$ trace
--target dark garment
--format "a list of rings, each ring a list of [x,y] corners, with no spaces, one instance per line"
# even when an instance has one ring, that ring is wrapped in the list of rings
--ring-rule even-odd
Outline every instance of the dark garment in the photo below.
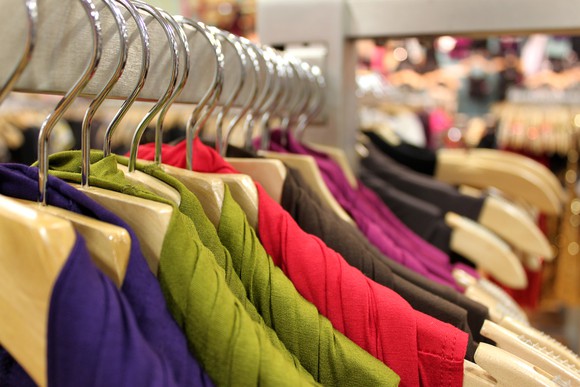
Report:
[[[364,237],[356,228],[337,218],[335,214],[319,202],[306,186],[298,172],[289,169],[285,183],[281,203],[285,210],[289,212],[303,230],[319,237],[332,248],[343,256],[348,263],[362,271],[365,275],[373,280],[394,290],[409,302],[413,308],[441,320],[449,323],[470,334],[467,358],[472,358],[477,345],[471,337],[468,312],[460,307],[444,299],[437,296],[437,292],[429,293],[418,286],[394,274],[388,264],[389,260],[380,254]],[[449,291],[454,300],[462,296],[445,286],[441,286],[445,293]],[[479,323],[474,322],[474,326],[479,330],[487,314],[486,310],[483,317]],[[418,274],[416,279],[421,278]]]
[[[450,249],[451,228],[446,225],[444,221],[444,213],[438,207],[423,200],[419,199],[399,190],[380,178],[374,175],[374,173],[362,166],[359,170],[359,177],[366,186],[375,192],[396,216],[401,221],[414,232],[422,238],[446,253],[449,253]]]
[[[399,163],[423,174],[434,176],[437,162],[436,155],[433,151],[426,149],[417,147],[403,142],[399,145],[396,146],[389,143],[377,134],[371,131],[364,131],[363,133],[369,138],[376,147]]]
[[[169,313],[157,279],[150,271],[141,251],[138,239],[130,227],[114,214],[99,205],[81,192],[62,181],[50,176],[48,182],[47,200],[49,204],[91,217],[127,229],[131,239],[130,260],[121,290],[136,317],[138,326],[145,338],[153,349],[163,360],[172,372],[179,385],[212,385],[211,381],[188,351],[186,339]],[[14,164],[5,164],[0,166],[0,193],[13,197],[36,201],[38,181],[38,168]]]
[[[391,158],[384,154],[374,144],[368,144],[369,156],[361,160],[362,165],[380,178],[394,187],[408,194],[432,204],[436,206],[444,213],[453,212],[471,219],[477,221],[481,212],[484,202],[484,198],[476,198],[459,193],[456,188],[446,183],[435,180],[432,178],[416,172],[404,166],[399,164]]]

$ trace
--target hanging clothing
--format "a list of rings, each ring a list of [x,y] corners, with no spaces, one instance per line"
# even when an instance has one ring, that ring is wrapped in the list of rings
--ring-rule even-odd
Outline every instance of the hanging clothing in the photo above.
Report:
[[[310,192],[298,172],[288,168],[287,176],[284,185],[281,204],[303,230],[319,237],[330,247],[342,255],[349,264],[359,269],[369,278],[394,290],[406,300],[415,309],[443,321],[451,324],[469,334],[470,338],[466,359],[472,360],[478,343],[472,338],[472,329],[478,342],[483,338],[479,333],[484,320],[489,317],[485,307],[480,305],[484,310],[473,326],[469,325],[468,318],[469,313],[477,313],[455,304],[431,292],[427,291],[413,283],[393,273],[389,264],[389,259],[383,256],[351,225],[341,220],[333,213],[318,202],[314,193]],[[448,291],[458,293],[448,287]]]
[[[394,187],[386,181],[378,177],[372,172],[361,165],[359,172],[359,177],[364,184],[376,193],[387,206],[391,209],[398,219],[424,240],[448,254],[450,253],[450,245],[452,229],[445,224],[444,217],[445,213],[439,208],[433,204],[405,193]]]
[[[436,155],[433,151],[413,146],[409,144],[402,142],[398,145],[393,145],[386,141],[379,135],[372,131],[362,131],[372,142],[378,149],[399,163],[406,166],[415,171],[426,175],[433,176],[435,175],[437,159],[436,160]]]
[[[452,267],[449,261],[449,257],[441,251],[426,243],[407,229],[376,195],[360,183],[358,189],[352,188],[339,166],[326,155],[305,147],[289,134],[287,148],[294,153],[309,155],[314,158],[324,178],[324,182],[342,207],[352,216],[360,230],[365,234],[371,243],[378,247],[384,254],[430,279],[434,280],[446,285],[455,286],[455,281],[451,275]],[[281,131],[274,131],[271,135],[270,149],[281,152],[288,152],[285,148],[281,146],[282,135]]]
[[[182,386],[211,386],[211,380],[188,351],[186,339],[169,313],[158,282],[149,269],[146,261],[142,254],[139,242],[132,229],[123,221],[78,190],[59,179],[49,177],[47,187],[48,204],[55,206],[125,228],[131,237],[130,257],[121,289],[123,296],[131,307],[141,332],[153,350],[160,358],[159,363],[170,369],[176,384]],[[0,165],[0,193],[13,197],[34,201],[38,188],[38,168],[17,164]]]
[[[260,185],[256,184],[259,196],[259,212],[258,231],[263,245],[274,261],[288,276],[302,295],[311,302],[333,323],[334,327],[392,368],[401,378],[401,385],[462,385],[463,371],[463,361],[467,346],[468,335],[453,327],[414,310],[393,291],[366,278],[361,272],[347,264],[341,256],[329,248],[319,239],[302,231],[286,212],[268,196]],[[237,173],[216,152],[196,140],[194,144],[194,169],[202,172]],[[175,146],[163,145],[163,159],[165,163],[185,168],[186,148],[183,142]],[[149,159],[153,158],[152,146],[141,146],[139,157]]]
[[[364,236],[358,229],[342,220],[327,207],[310,189],[299,173],[291,168],[287,168],[287,175],[284,183],[281,201],[281,206],[287,211],[303,230],[322,239],[328,246],[342,255],[348,263],[362,271],[369,278],[396,291],[401,295],[416,309],[446,322],[451,323],[428,309],[422,310],[423,305],[428,303],[417,302],[418,294],[407,294],[404,290],[407,286],[397,284],[407,282],[430,295],[434,295],[440,298],[460,307],[468,312],[467,319],[475,341],[492,343],[479,333],[485,320],[489,318],[489,312],[486,307],[466,297],[457,291],[447,286],[440,285],[427,279],[381,254]],[[259,158],[259,156],[231,145],[228,148],[228,157]],[[468,350],[468,359],[470,351],[471,344]],[[435,307],[434,303],[429,308]]]
[[[92,262],[82,237],[77,234],[75,244],[53,287],[50,303],[47,332],[47,386],[76,386],[83,385],[102,386],[115,385],[166,386],[177,386],[169,367],[150,346],[140,332],[134,315],[129,305],[114,285]],[[14,381],[13,377],[9,376],[5,379]]]
[[[47,335],[48,339],[47,361],[49,370],[47,376],[48,386],[115,385],[164,386],[177,385],[167,363],[162,361],[140,336],[137,322],[128,303],[123,300],[115,286],[92,264],[88,251],[82,242],[82,237],[77,236],[77,242],[53,289]],[[92,348],[86,346],[87,338],[94,343]],[[59,338],[58,342],[50,338]]]
[[[300,295],[281,270],[276,268],[264,251],[248,223],[242,210],[233,200],[227,188],[225,194],[220,223],[220,235],[207,217],[200,202],[183,184],[165,173],[162,169],[152,164],[144,165],[139,164],[137,168],[175,188],[181,196],[180,210],[190,218],[198,231],[201,240],[212,252],[219,265],[225,271],[228,285],[254,321],[267,325],[274,341],[280,341],[280,347],[285,346],[317,381],[326,385],[379,385],[389,386],[398,385],[399,379],[395,373],[334,329],[328,319],[318,313],[317,309]],[[258,256],[246,256],[242,259],[241,254],[246,243],[252,243]],[[258,264],[249,278],[242,275],[247,275],[245,267],[254,263]],[[243,234],[249,241],[237,239],[233,242],[230,238],[242,236],[239,230],[246,230]],[[261,300],[258,311],[252,300]],[[258,283],[254,283],[261,274],[263,280]],[[127,159],[119,159],[123,163],[127,163]],[[230,232],[225,231],[228,227]]]
[[[374,144],[371,143],[366,145],[369,152],[368,157],[361,158],[361,164],[376,176],[387,182],[394,187],[408,194],[437,206],[443,213],[452,212],[459,214],[475,221],[479,219],[484,203],[485,199],[473,197],[461,194],[456,188],[443,182],[438,181],[416,172],[404,166],[399,164],[378,149]]]
[[[398,385],[399,377],[392,372],[383,371],[384,365],[339,333],[333,330],[332,324],[324,317],[319,314],[317,308],[300,296],[292,283],[279,268],[275,266],[259,241],[255,232],[248,223],[242,209],[232,198],[226,185],[226,189],[218,232],[223,243],[232,253],[232,263],[248,291],[248,295],[268,325],[274,329],[288,346],[317,380],[326,385]]]
[[[268,335],[265,325],[257,323],[249,316],[244,307],[231,291],[226,282],[223,269],[217,264],[213,255],[203,244],[191,219],[182,213],[176,205],[129,183],[117,168],[117,159],[113,156],[103,157],[102,152],[92,151],[91,156],[91,169],[90,184],[97,186],[172,205],[173,209],[172,216],[164,241],[159,264],[159,279],[170,311],[177,323],[185,333],[191,349],[216,385],[254,385],[258,384],[275,385],[299,385],[316,384],[312,378],[282,345],[276,345]],[[50,173],[67,181],[80,181],[81,154],[77,150],[49,156]],[[182,206],[188,206],[187,197],[182,197]]]

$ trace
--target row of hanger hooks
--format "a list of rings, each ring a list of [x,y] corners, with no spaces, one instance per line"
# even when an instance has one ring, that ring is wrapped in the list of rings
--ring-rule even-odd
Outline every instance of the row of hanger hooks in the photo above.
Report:
[[[143,15],[148,15],[162,27],[166,41],[164,48],[170,54],[171,66],[165,70],[170,74],[166,87],[133,132],[128,169],[130,174],[136,170],[137,150],[144,132],[157,116],[155,135],[155,163],[162,164],[162,139],[164,119],[172,105],[179,98],[192,72],[209,70],[192,67],[193,47],[190,34],[200,35],[211,48],[213,72],[209,86],[191,113],[186,125],[187,153],[187,168],[193,171],[193,141],[207,125],[208,120],[217,109],[216,132],[216,149],[221,155],[225,155],[234,130],[239,127],[243,128],[244,147],[251,148],[255,129],[259,128],[261,135],[260,148],[267,148],[269,144],[269,130],[275,122],[287,136],[291,130],[300,138],[305,129],[323,108],[325,82],[319,68],[289,56],[270,47],[253,43],[247,39],[182,16],[175,16],[139,0],[100,0],[113,16],[119,45],[115,65],[100,91],[93,97],[83,119],[81,136],[82,152],[81,184],[88,188],[90,171],[90,134],[93,118],[126,70],[130,45],[139,44],[141,48],[140,68],[137,82],[116,113],[106,129],[103,150],[106,156],[111,154],[112,138],[119,124],[140,95],[151,72],[151,43],[150,30]],[[38,153],[39,179],[39,202],[45,205],[48,169],[48,141],[53,128],[91,80],[102,63],[105,38],[100,14],[94,0],[77,0],[82,6],[91,28],[92,52],[82,73],[40,126]],[[27,37],[23,55],[0,91],[0,104],[13,88],[33,57],[37,41],[39,21],[41,17],[36,0],[24,0],[28,21]],[[139,39],[134,42],[130,41],[127,22],[121,8],[125,9],[136,24]],[[228,63],[234,63],[239,77],[228,74]],[[224,95],[226,89],[231,91]]]

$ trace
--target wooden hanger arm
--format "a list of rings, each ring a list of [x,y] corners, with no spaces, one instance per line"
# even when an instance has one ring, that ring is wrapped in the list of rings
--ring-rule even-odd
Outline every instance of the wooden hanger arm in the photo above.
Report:
[[[80,190],[101,205],[114,213],[126,222],[133,230],[138,238],[144,255],[152,272],[157,275],[157,271],[164,238],[167,232],[173,211],[173,207],[167,204],[153,201],[91,186],[87,189],[82,189],[80,185],[76,184],[70,184]]]
[[[157,195],[174,203],[179,206],[181,201],[180,195],[177,190],[166,183],[157,179],[154,177],[140,171],[136,170],[132,172],[128,172],[128,167],[122,164],[118,164],[117,168],[124,172],[125,178],[132,183],[139,186],[139,184]]]
[[[552,380],[553,376],[536,366],[531,364],[508,352],[485,343],[480,343],[473,358],[477,364],[467,362],[464,363],[464,378],[463,387],[510,386],[557,387],[558,385]]]
[[[218,177],[214,174],[197,172],[164,164],[161,164],[161,168],[168,174],[178,180],[188,188],[199,200],[203,208],[206,215],[210,220],[214,226],[218,227],[221,216],[225,190],[223,180]],[[139,160],[143,163],[153,163],[153,161]]]
[[[47,323],[52,289],[76,241],[76,235],[74,229],[69,221],[24,206],[4,196],[0,196],[0,241],[3,253],[0,259],[0,308],[2,315],[0,322],[0,343],[11,354],[39,386],[46,386]]]
[[[42,206],[35,202],[18,199],[13,199],[21,204],[31,207],[39,211],[47,213],[69,221],[85,240],[87,248],[96,266],[108,276],[115,284],[119,289],[122,285],[126,272],[130,256],[131,241],[130,236],[127,230],[121,227],[110,224],[54,206]]]
[[[580,373],[577,368],[554,357],[542,346],[532,341],[530,342],[510,331],[486,319],[481,330],[482,335],[496,342],[498,348],[503,349],[545,371],[555,378],[557,378],[567,385],[580,385]]]
[[[277,203],[281,202],[283,187],[286,178],[287,172],[286,168],[280,160],[268,159],[256,159],[234,158],[226,158],[226,161],[238,171],[249,176],[254,180],[262,185],[266,191]]]
[[[497,385],[497,381],[485,370],[478,365],[467,360],[465,360],[464,363],[463,383],[462,386],[465,387],[493,387]]]
[[[470,158],[469,153],[463,150],[449,150],[437,153],[437,167],[434,175],[436,179],[455,185],[469,185],[479,188],[494,187],[499,189],[509,196],[524,200],[540,209],[544,213],[553,215],[560,214],[562,210],[560,198],[550,189],[546,188],[544,183],[534,174],[510,164],[500,163],[492,160],[477,158]]]
[[[496,160],[508,163],[517,164],[517,166],[537,175],[556,195],[563,202],[565,199],[565,193],[557,177],[544,165],[529,158],[515,153],[492,149],[471,149],[469,153],[471,157]]]
[[[483,207],[479,217],[478,222],[492,231],[519,250],[527,253],[541,256],[550,261],[555,257],[549,242],[545,236],[527,214],[507,201],[491,196],[485,198]]]
[[[312,156],[304,155],[287,154],[269,151],[259,151],[259,154],[266,157],[280,160],[290,167],[297,169],[308,184],[311,189],[316,193],[320,200],[327,204],[340,218],[351,224],[355,224],[352,219],[344,210],[336,200],[324,182],[322,175],[315,161]]]
[[[497,323],[504,328],[505,328],[519,336],[536,343],[546,348],[564,361],[566,361],[572,365],[578,370],[580,370],[580,357],[568,348],[550,336],[541,331],[530,326],[525,325],[518,321],[506,316]]]
[[[447,213],[445,217],[446,224],[452,228],[450,246],[452,250],[462,255],[474,263],[480,268],[491,274],[499,281],[506,285],[516,289],[524,288],[527,284],[527,279],[525,272],[521,263],[506,244],[496,236],[478,224],[466,218],[453,213]]]

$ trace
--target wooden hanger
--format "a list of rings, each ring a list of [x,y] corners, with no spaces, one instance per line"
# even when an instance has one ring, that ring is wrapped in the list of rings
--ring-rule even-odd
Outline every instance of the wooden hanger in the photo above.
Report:
[[[270,108],[273,100],[270,98],[274,88],[274,82],[277,81],[274,62],[269,51],[264,51],[255,45],[248,43],[247,46],[248,52],[255,54],[254,68],[255,82],[255,91],[257,95],[255,104],[249,104],[247,117],[244,129],[244,137],[250,141],[254,120],[265,112],[265,110]],[[274,199],[277,203],[281,203],[284,182],[286,178],[287,172],[285,165],[279,160],[269,159],[248,159],[242,158],[228,157],[224,159],[240,172],[250,176],[254,180],[262,185],[270,197]],[[226,135],[222,155],[227,154],[227,147],[234,130],[232,126]]]
[[[143,254],[147,261],[150,269],[155,274],[157,274],[160,257],[164,238],[168,230],[173,211],[173,207],[168,204],[153,201],[129,195],[92,186],[85,188],[78,184],[71,183],[70,185],[78,189],[101,205],[117,215],[131,227],[139,240]]]
[[[507,286],[517,289],[523,289],[527,284],[527,278],[521,262],[518,259],[504,242],[486,229],[471,220],[450,212],[445,215],[445,221],[448,226],[452,228],[450,244],[451,249],[473,262],[478,267],[493,275],[498,281]]]
[[[531,364],[515,355],[504,350],[485,343],[480,343],[475,353],[474,359],[477,364],[467,361],[464,362],[464,374],[463,387],[470,387],[518,386],[542,387],[556,387],[560,384],[554,383],[554,377],[547,372],[535,365]]]
[[[437,152],[437,164],[434,177],[439,180],[455,185],[470,185],[478,188],[493,187],[497,188],[509,196],[524,200],[533,205],[546,214],[556,215],[561,213],[562,207],[560,198],[551,189],[547,188],[543,181],[535,175],[512,164],[483,158],[471,158],[468,151],[453,149]]]
[[[216,50],[216,68],[223,70],[216,71],[215,83],[196,107],[190,117],[186,131],[187,135],[187,169],[193,170],[193,141],[207,121],[220,100],[221,91],[224,86],[223,72],[224,64],[224,55],[218,55]],[[251,177],[243,174],[216,174],[212,173],[211,176],[219,179],[228,186],[234,199],[240,206],[246,214],[248,221],[252,227],[256,227],[258,220],[258,194],[257,189]],[[240,63],[238,68],[241,74],[245,74],[246,60],[246,53],[240,43],[236,42],[235,36],[231,34],[212,27],[206,27],[211,34],[210,41],[215,49],[221,41],[221,46],[226,52],[228,57],[236,58]],[[235,77],[227,78],[237,82],[235,86],[228,85],[234,92],[227,97],[221,112],[218,127],[223,123],[223,119],[234,102],[240,91],[243,83],[243,75],[236,81]],[[201,113],[209,100],[209,107],[202,115]],[[223,204],[223,195],[220,200]]]
[[[119,63],[115,72],[98,96],[92,101],[89,109],[86,113],[83,125],[83,137],[82,142],[83,164],[81,168],[81,184],[70,184],[121,218],[132,228],[140,242],[142,250],[152,272],[156,274],[160,257],[163,240],[168,228],[173,210],[171,205],[152,201],[96,187],[90,187],[88,182],[90,163],[90,134],[91,120],[93,115],[122,73],[124,58],[126,54],[126,42],[122,34],[124,20],[118,9],[114,6],[109,6],[115,17],[120,34],[120,54]],[[93,34],[93,54],[85,72],[75,85],[44,123],[39,138],[44,139],[38,143],[45,144],[50,133],[50,128],[60,117],[88,82],[90,76],[95,70],[101,52],[99,42],[102,38],[93,21],[91,25]],[[142,17],[131,2],[123,0],[118,2],[127,9],[136,22],[140,32],[141,42],[145,48],[147,39],[147,31]],[[144,83],[149,61],[149,51],[144,48],[140,81],[129,99],[122,105],[126,110],[136,98]],[[41,199],[45,203],[46,180],[42,177],[47,174],[48,164],[45,146],[39,146],[39,168],[42,172],[39,177],[41,192]]]
[[[487,307],[489,311],[490,319],[495,322],[501,322],[506,316],[520,321],[522,317],[521,317],[520,313],[524,313],[519,308],[515,309],[505,305],[498,299],[478,286],[471,286],[466,289],[464,294],[469,298]]]
[[[580,370],[580,358],[569,349],[551,337],[540,331],[530,326],[524,311],[501,289],[497,288],[497,286],[484,279],[478,280],[462,270],[454,270],[453,275],[461,286],[466,287],[465,294],[468,298],[472,299],[488,307],[491,321],[514,333],[522,338],[526,339],[546,348],[564,361],[570,363]]]
[[[161,25],[167,37],[170,49],[171,59],[171,75],[168,87],[164,94],[155,104],[141,121],[134,133],[132,142],[128,167],[119,166],[119,169],[124,171],[126,179],[137,185],[141,184],[154,193],[178,205],[180,204],[181,198],[177,190],[165,183],[145,173],[136,170],[136,166],[137,150],[143,133],[157,114],[160,114],[159,122],[162,122],[166,111],[174,98],[174,92],[179,74],[179,47],[177,43],[179,32],[171,23],[170,16],[163,14],[156,8],[144,3],[138,2],[134,4],[136,8],[148,13]]]
[[[489,196],[484,196],[484,204],[479,216],[478,222],[495,233],[519,251],[525,253],[529,264],[539,262],[538,256],[543,257],[548,261],[553,259],[554,253],[546,237],[534,222],[530,214],[521,206],[517,205],[502,197],[500,192],[492,192]],[[458,188],[462,194],[478,198],[483,197],[483,191],[479,189],[463,185]]]
[[[492,231],[513,246],[519,250],[530,254],[539,255],[549,261],[553,260],[555,256],[549,242],[546,237],[526,213],[519,208],[505,200],[494,196],[486,197],[480,214],[478,218],[478,223]]]
[[[550,188],[563,203],[565,199],[565,191],[555,175],[546,167],[542,164],[535,161],[530,158],[510,152],[490,149],[469,149],[470,157],[492,159],[507,163],[514,164],[526,171],[534,174],[540,178],[546,186]]]
[[[555,356],[544,347],[538,343],[525,337],[516,334],[486,319],[481,330],[482,335],[496,342],[497,347],[503,349],[545,371],[551,375],[563,385],[580,385],[580,370],[574,365]]]
[[[213,174],[196,172],[191,170],[174,167],[158,162],[159,167],[168,174],[178,180],[194,193],[199,200],[206,214],[214,226],[218,227],[221,216],[225,190],[225,183],[220,177]],[[192,114],[194,118],[212,96],[219,83],[220,66],[223,71],[223,58],[219,54],[221,50],[221,43],[209,29],[203,24],[177,15],[174,20],[182,27],[183,35],[179,34],[182,47],[186,54],[181,56],[184,60],[184,71],[178,86],[168,105],[164,108],[164,112],[168,111],[169,106],[181,92],[188,82],[194,82],[195,73],[191,75],[189,71],[190,65],[189,38],[195,36],[200,33],[214,54],[216,65],[213,82]],[[187,123],[186,133],[191,133],[193,122],[193,117]],[[157,130],[162,128],[164,116],[159,116]],[[155,159],[161,161],[161,155],[156,155]],[[193,30],[193,34],[187,34],[188,30]]]
[[[136,186],[141,186],[155,194],[179,206],[181,201],[181,196],[177,190],[166,183],[156,178],[138,170],[130,172],[128,167],[122,164],[118,164],[117,168],[124,173],[126,180]]]
[[[504,290],[495,284],[484,278],[478,279],[461,269],[454,269],[452,274],[457,284],[465,289],[465,295],[474,300],[488,307],[492,316],[492,321],[496,322],[501,320],[504,316],[508,316],[526,325],[530,325],[526,314],[523,310]],[[474,294],[469,292],[475,291]],[[497,318],[493,318],[494,314]]]
[[[178,180],[199,199],[205,213],[215,227],[219,224],[225,191],[225,184],[223,180],[219,175],[215,174],[195,172],[165,164],[158,165],[164,172]],[[155,163],[152,161],[139,160],[143,163]]]
[[[131,241],[130,236],[126,229],[79,214],[53,206],[39,206],[38,203],[20,199],[14,199],[14,201],[44,213],[50,214],[69,221],[77,232],[82,235],[95,265],[102,271],[120,288],[123,282],[127,268],[130,256]]]
[[[280,160],[270,159],[257,159],[234,158],[229,157],[225,160],[234,167],[238,171],[249,176],[254,180],[262,185],[270,197],[274,199],[277,203],[281,203],[284,182],[287,174],[287,170],[285,166]]]
[[[536,343],[540,346],[546,348],[555,355],[560,358],[563,362],[567,362],[578,370],[580,370],[580,357],[568,348],[550,336],[530,326],[525,325],[515,319],[506,316],[499,321],[494,321],[502,327],[519,336],[525,340]]]
[[[0,343],[39,385],[46,386],[47,360],[47,325],[50,301],[53,287],[74,246],[76,239],[75,231],[70,222],[61,218],[23,206],[4,196],[0,196],[0,242],[4,251],[0,260],[0,308],[2,312],[0,323]]]
[[[260,150],[257,154],[270,158],[279,160],[283,162],[287,165],[298,170],[310,187],[325,204],[336,214],[342,219],[351,224],[355,223],[336,200],[324,182],[322,175],[313,157],[306,155],[289,154]]]

